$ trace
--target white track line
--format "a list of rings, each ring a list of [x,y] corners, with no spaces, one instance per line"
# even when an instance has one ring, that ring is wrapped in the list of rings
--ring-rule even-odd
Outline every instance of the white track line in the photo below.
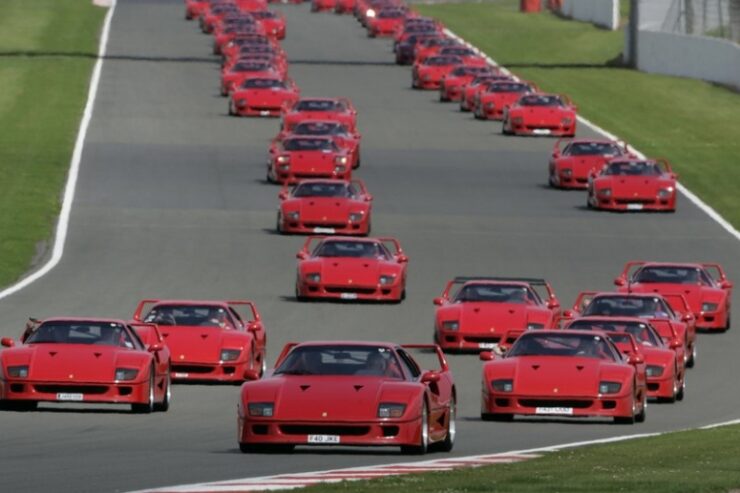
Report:
[[[90,81],[88,96],[83,115],[79,128],[71,160],[60,213],[56,228],[53,249],[51,257],[42,267],[23,279],[0,292],[0,300],[9,296],[26,287],[45,275],[55,267],[61,260],[63,253],[69,225],[69,220],[77,182],[81,160],[87,133],[92,115],[103,64],[103,59],[106,53],[112,17],[116,6],[116,0],[112,0],[111,5],[106,15],[100,39],[97,58]]]

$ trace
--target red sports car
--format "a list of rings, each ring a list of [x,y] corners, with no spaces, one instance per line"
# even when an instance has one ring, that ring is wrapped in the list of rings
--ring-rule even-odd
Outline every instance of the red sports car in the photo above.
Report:
[[[554,146],[548,169],[549,173],[549,184],[554,187],[565,189],[587,189],[589,176],[603,167],[608,161],[617,157],[624,157],[630,155],[627,144],[623,142],[601,139],[560,139]]]
[[[285,188],[278,194],[281,202],[277,218],[277,231],[284,234],[301,233],[355,235],[368,235],[371,227],[372,196],[368,193],[362,181],[330,180],[303,180],[291,189]]]
[[[282,108],[293,103],[300,97],[300,91],[296,84],[290,79],[284,80],[278,77],[270,77],[268,78],[251,78],[244,81],[242,85],[231,92],[229,106],[229,114],[237,116],[280,116]]]
[[[374,17],[369,18],[366,26],[367,32],[369,37],[386,36],[390,36],[394,35],[398,28],[402,26],[403,22],[409,10],[402,8],[392,7],[380,10]]]
[[[460,101],[460,111],[465,112],[473,110],[477,94],[486,88],[489,83],[500,81],[515,81],[510,75],[500,74],[491,74],[476,77],[468,84],[464,86]]]
[[[437,37],[423,40],[415,47],[414,56],[414,63],[421,62],[430,56],[437,55],[442,48],[449,47],[459,47],[463,46],[459,41],[452,38],[435,36]]]
[[[577,119],[576,108],[567,97],[553,94],[527,94],[520,97],[520,99],[504,111],[502,133],[506,135],[510,134],[521,135],[575,136]]]
[[[2,345],[7,348],[0,353],[0,404],[9,409],[34,410],[39,402],[76,403],[101,403],[130,404],[133,412],[143,413],[168,410],[170,401],[170,352],[163,343],[156,327],[150,324],[132,324],[121,320],[86,318],[52,318],[28,324],[20,343],[17,347],[11,338],[2,338]]]
[[[279,40],[285,39],[286,35],[286,21],[283,13],[269,10],[263,10],[265,11],[252,12],[252,15],[263,28],[265,33],[269,36],[273,37]]]
[[[218,4],[213,4],[203,12],[199,18],[199,24],[203,33],[209,34],[213,32],[216,23],[227,16],[240,14],[239,8],[234,3],[216,3]]]
[[[309,342],[299,344],[290,342],[283,350],[272,373],[262,380],[243,384],[239,401],[237,439],[242,453],[268,449],[288,451],[299,445],[400,446],[403,453],[422,454],[433,448],[447,452],[453,448],[456,432],[456,390],[453,377],[442,352],[433,345],[398,345],[389,343],[357,342]],[[422,364],[433,369],[423,369],[413,356],[424,357]]]
[[[645,421],[647,393],[644,358],[638,352],[624,356],[605,333],[562,330],[527,331],[521,335],[508,352],[501,358],[488,351],[480,354],[481,360],[488,361],[483,365],[481,416],[484,420],[511,420],[516,414],[544,417],[612,417],[616,423],[631,423]]]
[[[273,140],[269,152],[267,175],[267,180],[272,183],[291,184],[303,179],[318,178],[330,178],[347,180],[351,179],[352,169],[352,156],[347,150],[342,148],[329,136],[298,136],[290,134]]]
[[[298,300],[315,299],[366,300],[400,302],[405,298],[405,292],[408,258],[404,253],[399,242],[391,238],[313,237],[307,239],[297,257],[299,258],[295,291]]]
[[[462,58],[454,55],[436,55],[425,58],[423,61],[415,63],[412,68],[412,88],[416,89],[439,90],[443,78],[458,66],[462,65]]]
[[[317,120],[336,121],[345,125],[351,132],[355,132],[357,127],[357,112],[348,98],[305,98],[298,101],[284,111],[281,129],[289,131],[298,123],[305,120]]]
[[[685,367],[694,367],[697,352],[695,319],[689,308],[682,294],[662,295],[655,293],[609,293],[581,292],[575,302],[572,309],[564,312],[563,317],[569,319],[584,316],[615,317],[629,317],[647,319],[663,338],[678,339],[683,343]]]
[[[524,94],[533,93],[537,91],[535,86],[526,82],[514,81],[492,81],[484,84],[475,96],[472,108],[475,118],[483,120],[503,120],[504,112]]]
[[[716,331],[727,331],[731,325],[731,304],[733,284],[728,280],[723,269],[719,264],[695,263],[668,263],[633,261],[626,264],[622,272],[615,282],[621,292],[649,293],[654,292],[664,295],[679,293],[684,296],[696,320],[697,329]]]
[[[198,17],[204,13],[211,2],[207,0],[185,0],[185,4],[186,8],[185,17],[186,20],[191,20]]]
[[[237,50],[231,52],[223,58],[222,65],[222,72],[226,72],[232,69],[238,63],[256,61],[260,61],[272,64],[278,73],[284,78],[287,73],[287,60],[284,52],[281,48],[266,44],[251,43],[245,45],[239,46]]]
[[[548,329],[556,327],[560,313],[560,305],[550,285],[544,280],[538,279],[489,277],[457,277],[448,283],[441,297],[434,298],[434,304],[438,306],[435,316],[435,342],[446,350],[489,350],[497,348],[504,335],[512,329]]]
[[[618,211],[652,211],[675,212],[677,197],[677,177],[666,160],[644,160],[628,157],[610,160],[599,172],[591,175],[587,187],[588,192],[587,201],[587,207],[603,210]]]
[[[134,314],[134,320],[157,325],[172,355],[171,376],[173,380],[193,381],[236,382],[259,378],[265,370],[266,334],[260,315],[252,301],[204,301],[182,300],[156,300],[148,299],[140,302]]]
[[[464,46],[448,46],[444,47],[441,47],[437,53],[438,56],[459,56],[462,60],[462,64],[466,66],[475,66],[490,67],[488,61],[481,55],[471,48]]]
[[[473,80],[478,77],[489,75],[494,75],[495,67],[487,66],[470,66],[464,65],[455,68],[442,80],[440,88],[440,94],[439,99],[444,102],[453,101],[460,101],[462,97],[464,88]]]
[[[258,35],[241,35],[236,38],[232,39],[221,48],[222,60],[222,67],[233,65],[242,53],[247,54],[255,52],[278,54],[278,58],[284,58],[284,53],[280,47],[275,45],[274,42],[267,37]],[[254,46],[259,48],[253,50]]]
[[[427,33],[411,33],[405,36],[394,45],[395,60],[398,65],[409,65],[414,63],[416,47],[428,40],[442,37],[442,35],[435,31]]]
[[[231,18],[226,18],[222,23],[218,24],[214,27],[213,35],[214,39],[213,44],[213,53],[218,55],[222,53],[222,48],[230,41],[238,36],[249,34],[262,36],[266,36],[264,29],[260,24],[249,15],[246,17],[242,16]]]
[[[336,121],[326,120],[305,120],[295,124],[290,132],[282,130],[276,138],[281,139],[288,135],[301,136],[327,136],[332,137],[339,148],[347,151],[351,157],[352,168],[357,169],[360,165],[360,146],[361,136],[359,132],[351,132],[345,124]]]
[[[567,324],[564,328],[568,330],[593,330],[606,332],[619,349],[627,353],[639,352],[645,358],[648,397],[655,398],[665,402],[673,402],[684,399],[685,389],[685,368],[683,359],[676,352],[676,348],[683,348],[682,341],[674,339],[664,340],[656,330],[648,321],[639,318],[583,317]],[[639,345],[636,349],[634,344]]]
[[[235,64],[228,70],[222,71],[221,82],[221,96],[227,96],[232,91],[243,84],[247,79],[256,78],[283,77],[283,75],[278,72],[276,67],[272,64],[267,62],[249,61],[245,62],[239,62]]]

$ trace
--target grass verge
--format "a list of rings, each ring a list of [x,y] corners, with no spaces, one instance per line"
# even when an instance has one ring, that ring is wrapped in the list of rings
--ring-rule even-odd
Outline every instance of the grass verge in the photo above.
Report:
[[[51,239],[54,225],[59,212],[61,191],[65,181],[79,123],[85,104],[90,76],[97,51],[97,40],[106,10],[92,5],[91,0],[3,0],[0,21],[0,146],[0,286],[6,285],[19,278]]]
[[[647,155],[669,158],[680,176],[680,181],[715,209],[740,230],[740,167],[735,164],[740,151],[740,94],[700,81],[642,73],[617,66],[623,47],[623,31],[611,32],[597,28],[588,23],[564,20],[549,13],[523,14],[518,11],[519,0],[501,0],[495,3],[418,5],[418,11],[441,19],[452,30],[522,77],[538,84],[543,90],[568,94],[577,104],[581,115],[626,140]],[[543,180],[546,161],[543,156]]]
[[[547,493],[566,492],[573,493],[648,492],[652,493],[727,492],[740,488],[740,425],[720,428],[672,433],[663,436],[631,440],[617,443],[571,449],[546,455],[529,461],[446,472],[391,477],[370,481],[350,482],[313,486],[301,491],[308,493],[332,493],[350,491],[354,493],[395,492],[470,492]]]

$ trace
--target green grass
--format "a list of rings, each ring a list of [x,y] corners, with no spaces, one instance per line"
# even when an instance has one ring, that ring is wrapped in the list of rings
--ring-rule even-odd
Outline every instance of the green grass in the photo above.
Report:
[[[450,472],[400,476],[360,482],[347,482],[309,487],[302,491],[309,493],[332,493],[349,491],[353,493],[420,492],[467,492],[548,493],[567,492],[572,493],[647,492],[652,493],[727,492],[740,487],[740,425],[713,429],[673,433],[657,437],[638,439],[618,443],[578,448],[545,455],[540,458],[513,464],[504,464]]]
[[[623,47],[623,31],[610,32],[583,22],[563,20],[549,13],[521,15],[517,0],[502,0],[497,3],[420,5],[416,7],[423,13],[439,18],[452,30],[487,53],[498,62],[509,67],[518,75],[536,83],[544,90],[568,94],[578,106],[581,115],[624,139],[648,155],[669,158],[680,176],[680,181],[714,208],[738,229],[740,224],[740,167],[736,164],[740,149],[740,94],[700,81],[642,73],[618,67]]]
[[[20,277],[29,267],[34,257],[52,239],[52,231],[60,209],[61,192],[65,181],[76,134],[86,98],[90,76],[97,50],[97,39],[106,10],[92,6],[91,0],[3,0],[0,22],[0,286],[6,285]]]

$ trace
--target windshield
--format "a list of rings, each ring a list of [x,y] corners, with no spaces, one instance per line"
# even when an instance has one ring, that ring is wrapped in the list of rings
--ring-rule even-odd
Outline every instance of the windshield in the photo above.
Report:
[[[378,18],[391,19],[395,19],[403,17],[405,15],[403,12],[399,11],[381,11],[377,16]]]
[[[533,296],[527,287],[519,285],[493,284],[467,284],[460,289],[455,298],[455,302],[489,302],[502,303],[525,304],[529,303],[534,300]]]
[[[342,105],[337,102],[329,100],[302,100],[297,103],[295,107],[295,111],[339,111],[343,109]]]
[[[631,317],[654,318],[672,318],[673,314],[668,306],[661,298],[646,296],[600,296],[593,299],[586,307],[583,312],[583,316],[616,316]]]
[[[662,174],[661,170],[654,162],[644,161],[623,161],[618,162],[610,162],[607,167],[605,174],[613,176],[657,176]]]
[[[304,122],[296,125],[293,129],[293,133],[299,135],[339,135],[347,133],[347,129],[343,124],[336,122]]]
[[[349,375],[372,376],[396,379],[402,379],[403,375],[396,357],[391,349],[385,347],[363,346],[333,345],[331,346],[300,346],[295,348],[284,360],[275,371],[274,375]]]
[[[524,96],[519,100],[519,105],[524,106],[539,106],[552,107],[563,106],[562,101],[559,96],[553,95],[543,95],[534,94],[530,95]]]
[[[617,156],[622,154],[622,148],[615,144],[603,142],[575,142],[568,146],[564,154],[573,156],[590,155],[613,156]]]
[[[254,18],[259,19],[269,19],[278,18],[277,14],[271,11],[260,11],[258,12],[252,12],[251,14]]]
[[[303,138],[292,138],[290,139],[286,139],[283,143],[283,148],[287,151],[327,151],[325,152],[338,151],[337,147],[331,139]]]
[[[275,79],[270,79],[252,78],[246,80],[242,85],[243,89],[244,88],[266,89],[271,88],[285,88],[285,82]]]
[[[662,345],[660,338],[650,326],[643,322],[639,322],[611,320],[577,320],[567,326],[568,330],[594,330],[608,332],[615,332],[631,334],[637,342],[643,345],[657,347]]]
[[[474,67],[465,66],[456,68],[452,71],[451,75],[456,76],[473,76],[483,74],[491,73],[490,68],[486,67]]]
[[[99,323],[93,322],[73,322],[56,321],[41,324],[36,330],[31,333],[25,341],[26,344],[36,343],[79,344],[114,346],[132,348],[136,347],[133,339],[123,324],[103,322]]]
[[[264,71],[270,69],[270,65],[263,63],[254,63],[246,62],[244,63],[238,63],[233,67],[232,71],[237,72],[245,72]]]
[[[549,356],[586,357],[600,359],[617,360],[611,348],[601,335],[582,334],[524,333],[515,343],[505,357],[530,356]]]
[[[462,61],[459,57],[455,56],[434,56],[426,59],[424,63],[425,65],[434,66],[439,66],[454,65],[462,63]]]
[[[220,306],[214,305],[157,305],[144,317],[144,322],[170,326],[191,326],[234,329],[234,325],[226,309]]]
[[[322,242],[313,254],[317,257],[340,257],[361,258],[384,259],[389,259],[390,256],[386,248],[381,244],[377,242],[361,241],[349,241],[334,240]]]
[[[488,85],[487,92],[500,93],[520,93],[527,92],[531,91],[531,87],[526,84],[511,82],[496,82]]]
[[[349,186],[343,183],[310,182],[312,183],[301,183],[293,190],[293,197],[323,197],[344,198],[348,198],[353,196]]]
[[[457,46],[452,47],[445,47],[440,50],[440,54],[445,55],[470,56],[475,55],[475,54],[471,49],[463,47]]]

